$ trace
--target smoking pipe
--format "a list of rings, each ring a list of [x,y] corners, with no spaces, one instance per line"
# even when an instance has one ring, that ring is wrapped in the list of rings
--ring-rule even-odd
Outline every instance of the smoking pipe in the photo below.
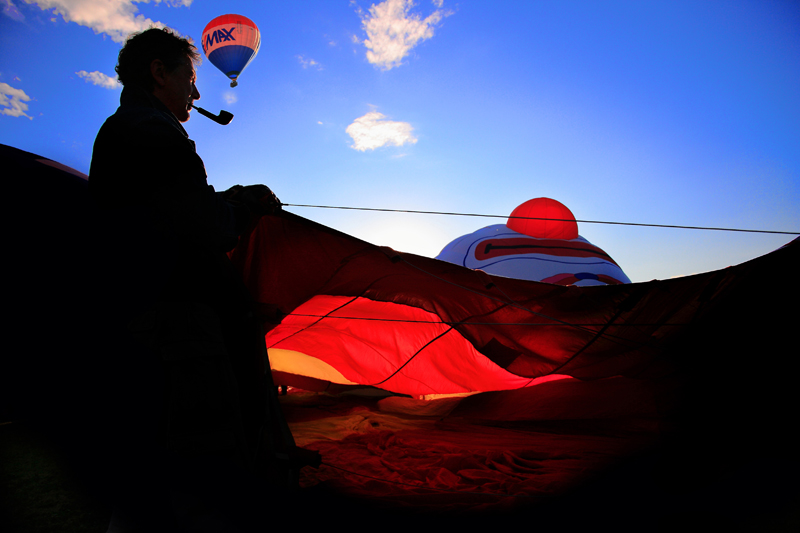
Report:
[[[215,115],[204,109],[196,106],[192,104],[191,106],[195,109],[202,115],[208,118],[221,125],[226,125],[230,123],[233,118],[233,114],[227,111],[223,110],[220,111],[219,115]]]

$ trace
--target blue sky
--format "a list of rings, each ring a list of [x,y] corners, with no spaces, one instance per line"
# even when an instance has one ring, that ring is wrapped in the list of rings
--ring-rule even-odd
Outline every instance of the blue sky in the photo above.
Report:
[[[562,201],[579,219],[793,231],[800,231],[800,6],[796,1],[426,1],[389,0],[374,5],[363,1],[306,0],[293,2],[181,0],[141,2],[126,0],[0,0],[0,143],[31,151],[88,173],[95,133],[118,105],[119,87],[111,79],[123,36],[158,21],[199,42],[204,26],[216,16],[232,12],[252,18],[262,32],[261,50],[232,90],[226,78],[206,59],[198,69],[199,105],[215,113],[224,108],[236,115],[225,128],[195,114],[186,126],[207,166],[209,182],[219,190],[235,184],[266,183],[285,203],[444,211],[506,215],[527,199],[544,196]],[[720,269],[762,255],[792,240],[792,236],[578,224],[580,234],[607,251],[635,282]],[[293,212],[382,246],[434,257],[449,241],[499,219],[287,208]]]

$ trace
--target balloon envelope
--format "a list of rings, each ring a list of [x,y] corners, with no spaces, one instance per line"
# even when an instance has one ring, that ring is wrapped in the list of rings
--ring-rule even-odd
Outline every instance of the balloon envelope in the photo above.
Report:
[[[447,245],[436,258],[473,269],[479,269],[494,275],[555,284],[585,286],[630,283],[630,279],[607,253],[578,234],[577,223],[571,211],[558,201],[547,198],[535,198],[525,202],[513,210],[506,224],[499,224],[488,226],[458,238]]]
[[[256,55],[260,47],[260,33],[254,22],[248,18],[240,15],[228,14],[214,18],[205,28],[202,35],[202,46],[205,54],[211,63],[232,80],[231,87],[235,87],[237,83],[237,78]]]
[[[494,276],[438,260],[378,247],[284,211],[262,217],[247,237],[241,239],[230,257],[265,316],[272,311],[276,324],[265,335],[272,372],[282,372],[275,382],[312,390],[326,390],[332,384],[349,387],[366,385],[410,396],[427,398],[536,387],[545,380],[564,380],[564,376],[584,380],[596,380],[619,376],[641,379],[666,371],[665,349],[698,323],[711,308],[723,309],[743,298],[744,292],[734,292],[746,285],[754,295],[759,282],[753,264],[765,264],[762,274],[789,263],[753,262],[714,273],[636,284],[608,284],[594,287],[566,286]],[[746,271],[756,285],[737,284]]]

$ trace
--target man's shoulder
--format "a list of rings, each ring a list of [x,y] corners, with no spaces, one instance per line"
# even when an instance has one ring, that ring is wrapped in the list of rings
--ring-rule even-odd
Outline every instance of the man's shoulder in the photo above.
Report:
[[[126,133],[135,136],[143,135],[154,136],[159,138],[175,136],[179,138],[188,138],[188,134],[173,115],[150,96],[140,89],[125,87],[121,96],[121,104],[117,111],[106,120],[102,129]]]
[[[143,106],[120,106],[115,113],[106,120],[104,127],[110,127],[134,130],[140,129],[154,132],[162,130],[166,133],[179,134],[185,138],[184,134],[165,113],[157,109]]]
[[[114,143],[121,142],[125,145],[161,146],[166,149],[167,147],[193,149],[193,144],[183,129],[175,126],[172,120],[162,112],[154,108],[127,106],[122,106],[106,120],[97,135],[97,141],[110,141]]]

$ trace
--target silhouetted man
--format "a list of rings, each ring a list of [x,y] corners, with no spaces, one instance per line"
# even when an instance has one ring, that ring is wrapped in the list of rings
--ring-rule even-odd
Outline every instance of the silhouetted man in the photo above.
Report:
[[[201,522],[212,523],[215,509],[229,515],[241,501],[237,493],[266,458],[270,431],[265,425],[265,397],[258,334],[246,290],[225,255],[260,214],[281,204],[266,186],[236,187],[220,195],[208,184],[204,164],[181,124],[189,120],[193,101],[199,99],[194,64],[200,59],[194,44],[167,29],[152,29],[130,36],[120,53],[116,70],[123,89],[118,110],[104,124],[96,137],[89,177],[89,190],[103,217],[105,235],[98,239],[101,260],[98,266],[94,327],[101,385],[92,408],[98,413],[96,430],[108,448],[96,448],[111,470],[103,469],[97,477],[113,491],[116,524],[131,523],[142,529],[173,531],[192,526],[191,521],[199,515]]]

